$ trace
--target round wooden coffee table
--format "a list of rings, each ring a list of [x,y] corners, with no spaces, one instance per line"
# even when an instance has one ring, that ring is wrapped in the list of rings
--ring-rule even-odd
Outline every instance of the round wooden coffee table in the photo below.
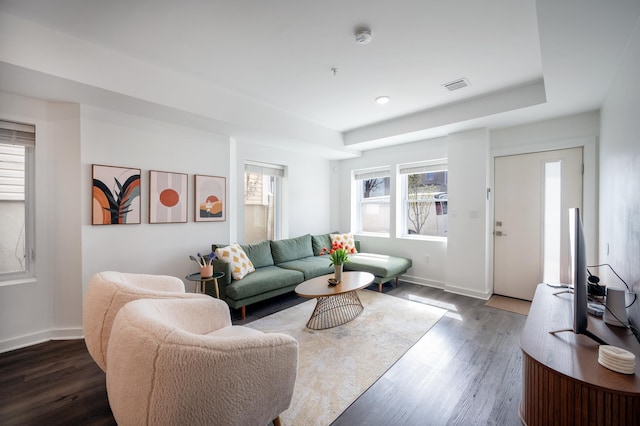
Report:
[[[333,278],[333,274],[325,275],[313,278],[298,285],[295,290],[296,294],[302,297],[317,299],[315,308],[307,324],[308,329],[319,330],[335,327],[346,323],[357,317],[364,309],[362,304],[357,294],[357,290],[364,288],[371,284],[374,279],[374,275],[368,272],[351,271],[342,273],[342,281],[334,286],[329,285],[328,279]]]

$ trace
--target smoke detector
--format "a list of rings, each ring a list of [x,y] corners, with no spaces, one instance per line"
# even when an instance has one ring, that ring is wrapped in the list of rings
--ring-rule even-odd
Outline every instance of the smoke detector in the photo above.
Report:
[[[370,29],[366,27],[360,27],[355,30],[355,41],[359,44],[367,44],[371,41],[372,37],[372,34]]]

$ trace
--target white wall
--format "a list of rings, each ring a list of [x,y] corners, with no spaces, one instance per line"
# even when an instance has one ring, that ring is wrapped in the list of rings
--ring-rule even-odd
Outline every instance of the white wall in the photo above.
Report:
[[[104,270],[174,275],[184,280],[188,292],[193,290],[193,284],[183,278],[197,269],[187,255],[208,251],[213,242],[243,241],[236,236],[242,235],[242,172],[245,159],[287,166],[287,184],[285,194],[290,214],[285,218],[285,228],[290,236],[328,232],[330,223],[330,162],[325,159],[271,148],[245,141],[239,142],[227,136],[91,106],[45,102],[0,92],[0,119],[36,124],[36,278],[25,282],[0,283],[0,352],[54,338],[73,338],[82,336],[82,296],[87,282],[94,273]],[[91,184],[92,164],[141,168],[141,224],[96,226],[91,224],[92,188]],[[150,169],[188,174],[188,222],[176,224],[149,224],[149,173]],[[227,220],[223,222],[194,222],[194,174],[222,176],[227,178]]]
[[[449,225],[447,259],[447,283],[444,289],[448,291],[487,299],[492,294],[492,286],[488,281],[488,260],[487,243],[489,231],[487,221],[490,203],[487,199],[487,189],[489,185],[489,133],[487,129],[479,129],[455,134],[448,136],[449,172]]]
[[[449,158],[449,241],[427,241],[396,237],[396,230],[392,228],[389,237],[359,235],[364,250],[412,258],[413,266],[402,279],[480,298],[488,298],[493,292],[493,239],[492,235],[493,203],[486,200],[486,189],[492,187],[493,160],[496,156],[580,146],[584,148],[585,171],[584,182],[585,227],[589,244],[590,259],[595,261],[597,242],[597,140],[599,132],[599,112],[589,112],[580,114],[496,130],[489,132],[483,129],[453,134],[446,137],[368,151],[358,158],[332,163],[332,186],[334,193],[340,193],[334,202],[341,207],[332,213],[332,228],[343,231],[351,228],[350,182],[352,170],[383,166],[390,166],[393,171],[397,164],[445,157]],[[395,223],[395,178],[392,173],[392,223]],[[428,254],[430,262],[425,261]]]
[[[636,26],[619,71],[615,78],[604,103],[601,114],[600,171],[600,242],[599,253],[601,263],[610,263],[616,271],[633,289],[636,293],[640,293],[640,91],[640,84],[637,79],[640,74],[640,29]],[[622,285],[616,277],[607,272],[607,268],[601,268],[599,274],[605,284],[611,285],[621,288]],[[640,323],[640,303],[636,302],[629,310],[631,319],[637,328]]]
[[[598,139],[600,131],[600,115],[598,110],[574,115],[491,131],[491,163],[497,156],[511,155],[567,148],[582,147],[584,168],[583,183],[583,207],[582,211],[587,247],[587,262],[592,264],[598,261],[598,197]],[[493,221],[492,215],[489,222]]]
[[[559,142],[579,138],[590,138],[598,135],[600,129],[599,125],[600,119],[599,111],[590,111],[585,113],[567,116],[516,126],[493,130],[490,133],[492,151],[502,153],[509,150],[513,151],[513,147],[523,147],[537,149],[545,149],[556,148]]]
[[[53,182],[53,164],[54,142],[48,130],[49,105],[45,102],[0,92],[0,116],[6,120],[34,124],[36,128],[36,181],[35,188],[37,195],[35,203],[36,215],[35,243],[36,247],[35,279],[5,283],[0,288],[0,352],[29,344],[48,340],[57,335],[51,328],[54,321],[51,301],[53,290],[53,254],[53,236],[50,231],[53,220],[50,207],[55,203],[55,186]],[[62,223],[60,231],[67,229],[67,223]]]
[[[385,166],[389,166],[391,170],[391,223],[396,223],[396,185],[395,172],[398,164],[443,158],[447,158],[447,138],[439,138],[429,140],[366,151],[361,157],[337,162],[332,164],[334,203],[338,206],[340,214],[332,217],[332,229],[344,232],[351,230],[351,218],[353,213],[351,203],[351,172],[355,170]],[[418,240],[410,238],[401,238],[395,227],[391,228],[389,237],[366,235],[358,235],[362,251],[406,257],[412,259],[413,266],[402,278],[408,281],[420,284],[443,288],[446,283],[446,274],[447,242],[442,240]],[[339,193],[339,198],[334,195]]]
[[[230,225],[234,220],[227,209],[227,222],[194,222],[194,174],[229,177],[230,142],[228,137],[88,106],[82,106],[81,138],[82,142],[81,163],[82,204],[81,209],[83,263],[82,268],[82,279],[85,284],[94,273],[105,270],[172,275],[182,278],[196,270],[195,263],[187,259],[190,254],[210,251],[211,243],[228,239]],[[91,186],[92,164],[139,168],[141,172],[141,225],[91,225]],[[149,174],[150,170],[188,174],[188,222],[172,224],[149,224]],[[186,281],[188,291],[193,291],[193,283]]]
[[[53,163],[53,182],[55,196],[47,210],[50,216],[48,225],[52,236],[53,282],[51,289],[52,293],[53,325],[57,337],[76,337],[80,335],[78,329],[82,316],[82,263],[81,230],[78,225],[82,216],[81,201],[82,188],[80,170],[80,154],[81,150],[80,129],[80,106],[76,104],[49,103],[49,129],[53,145],[52,159]]]
[[[268,147],[250,142],[238,141],[237,146],[236,172],[237,182],[236,190],[239,195],[237,202],[238,219],[238,231],[236,241],[242,243],[244,234],[242,203],[244,163],[248,160],[277,165],[285,166],[286,170],[285,183],[283,190],[284,218],[282,238],[295,237],[306,234],[318,234],[330,232],[330,214],[332,209],[330,186],[331,181],[329,160],[311,155],[300,155],[299,153]]]

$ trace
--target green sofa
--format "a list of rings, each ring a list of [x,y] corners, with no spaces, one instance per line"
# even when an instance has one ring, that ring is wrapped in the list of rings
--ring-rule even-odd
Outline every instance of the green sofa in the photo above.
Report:
[[[331,247],[330,234],[314,235],[307,234],[299,237],[281,240],[266,240],[259,243],[241,246],[253,264],[255,271],[238,280],[232,278],[230,264],[220,260],[213,261],[215,271],[224,272],[225,276],[218,280],[220,296],[231,308],[241,309],[242,319],[246,317],[246,306],[275,296],[293,291],[298,284],[314,277],[334,273],[328,257],[319,255],[323,247]],[[395,279],[397,284],[398,277],[406,272],[412,265],[412,259],[359,252],[359,242],[355,242],[358,253],[350,255],[350,261],[344,264],[344,271],[364,271],[372,273],[375,277],[374,282],[378,284],[380,292],[383,284]],[[221,246],[213,245],[214,250]]]

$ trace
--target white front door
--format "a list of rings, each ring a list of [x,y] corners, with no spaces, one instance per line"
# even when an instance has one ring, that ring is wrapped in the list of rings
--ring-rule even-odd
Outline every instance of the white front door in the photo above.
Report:
[[[501,157],[495,157],[494,179],[494,293],[526,300],[532,300],[537,284],[544,282],[566,282],[566,273],[563,268],[568,250],[568,209],[572,207],[582,207],[582,148],[567,149]]]

